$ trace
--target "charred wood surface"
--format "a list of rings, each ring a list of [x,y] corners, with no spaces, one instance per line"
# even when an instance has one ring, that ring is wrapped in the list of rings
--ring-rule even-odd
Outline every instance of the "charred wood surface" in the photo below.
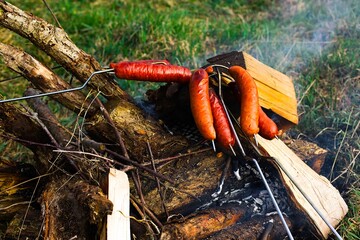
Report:
[[[44,239],[70,239],[77,236],[77,239],[95,239],[97,232],[97,224],[100,224],[103,218],[112,211],[112,203],[108,200],[99,187],[92,186],[86,183],[80,181],[76,177],[72,178],[68,176],[61,176],[52,179],[47,185],[41,196],[41,205],[43,217],[43,235]]]

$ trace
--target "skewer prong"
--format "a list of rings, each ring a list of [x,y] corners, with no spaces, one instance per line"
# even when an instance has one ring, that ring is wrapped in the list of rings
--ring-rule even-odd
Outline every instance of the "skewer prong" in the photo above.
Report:
[[[232,146],[230,144],[229,147],[232,152],[235,157],[236,155],[236,154]]]
[[[216,149],[215,142],[216,141],[212,140],[211,139],[212,145],[214,152],[216,152]]]

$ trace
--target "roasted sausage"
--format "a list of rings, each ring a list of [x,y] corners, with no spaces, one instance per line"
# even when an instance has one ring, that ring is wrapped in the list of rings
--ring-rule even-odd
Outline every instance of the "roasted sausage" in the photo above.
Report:
[[[231,129],[230,126],[224,107],[221,102],[221,101],[214,90],[210,88],[209,92],[210,98],[210,102],[213,116],[214,126],[216,133],[216,140],[219,145],[224,148],[229,148],[229,147],[234,145],[235,141],[234,134]]]
[[[272,119],[268,117],[261,107],[259,107],[259,135],[265,138],[270,140],[274,138],[278,135],[278,128],[276,124]]]
[[[216,138],[216,134],[215,129],[213,123],[213,117],[211,109],[209,93],[209,78],[207,72],[203,69],[197,69],[192,75],[189,84],[190,104],[193,117],[196,125],[199,131],[204,138],[208,140],[213,140]]]
[[[236,84],[240,97],[241,101],[240,118],[240,125],[243,131],[247,135],[253,135],[259,133],[259,125],[258,127],[259,119],[259,106],[258,93],[257,88],[255,82],[249,73],[243,68],[239,66],[233,66],[228,69],[230,74],[235,80]]]
[[[123,79],[143,81],[160,82],[176,82],[185,83],[190,81],[191,75],[191,70],[187,68],[182,66],[158,64],[152,63],[148,61],[146,62],[142,61],[138,61],[128,62],[127,61],[116,63],[111,63],[109,67],[114,69],[116,77]]]

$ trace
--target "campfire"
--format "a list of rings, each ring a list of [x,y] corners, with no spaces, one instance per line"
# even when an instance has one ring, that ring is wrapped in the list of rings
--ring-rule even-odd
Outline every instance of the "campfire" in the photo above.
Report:
[[[4,17],[3,24],[23,35],[32,37],[33,42],[83,82],[80,87],[72,87],[30,55],[19,49],[0,43],[0,53],[9,67],[30,80],[39,91],[29,88],[23,97],[0,100],[0,123],[13,137],[31,150],[36,157],[36,167],[22,168],[34,179],[38,179],[39,192],[29,200],[29,220],[20,224],[16,212],[24,209],[13,208],[5,214],[12,222],[6,230],[9,236],[21,235],[32,236],[41,235],[45,238],[70,238],[76,235],[85,239],[96,232],[101,238],[116,239],[146,239],[150,238],[169,239],[276,239],[328,238],[331,233],[341,240],[335,228],[347,213],[347,206],[338,192],[327,179],[318,174],[325,151],[312,144],[315,153],[303,152],[297,146],[298,140],[286,138],[286,132],[298,123],[297,104],[293,83],[289,77],[262,63],[247,53],[234,51],[209,58],[204,66],[194,70],[172,64],[166,60],[143,60],[114,62],[105,70],[91,57],[76,47],[63,31],[12,6],[1,2]],[[75,134],[65,130],[42,100],[41,96],[50,96],[77,113],[84,120]],[[113,75],[129,80],[167,82],[158,89],[147,92],[148,102],[139,105],[113,81]],[[58,34],[39,37],[29,34],[16,21],[20,19],[48,29]],[[23,200],[22,189],[15,188],[25,179],[21,176],[4,189],[10,202]],[[26,100],[33,110],[26,109],[26,113],[11,102]],[[81,90],[87,89],[98,90],[102,97],[94,96],[91,101]],[[4,177],[18,167],[4,164]],[[303,160],[314,159],[308,166]],[[64,42],[58,43],[59,35]]]

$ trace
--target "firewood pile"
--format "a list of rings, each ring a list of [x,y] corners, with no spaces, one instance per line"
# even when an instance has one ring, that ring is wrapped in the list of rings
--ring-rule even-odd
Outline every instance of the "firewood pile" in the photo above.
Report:
[[[26,100],[28,104],[15,104],[8,99],[0,101],[0,128],[6,133],[8,138],[18,142],[32,151],[35,160],[29,164],[0,161],[0,210],[0,220],[7,223],[0,225],[6,239],[36,238],[53,239],[123,239],[133,237],[138,239],[241,239],[328,238],[348,210],[339,193],[326,178],[319,175],[326,151],[310,143],[278,136],[278,132],[285,132],[298,122],[295,91],[291,79],[243,52],[234,52],[210,58],[202,69],[191,71],[185,67],[172,65],[165,60],[147,60],[113,63],[105,71],[94,58],[77,47],[64,31],[5,2],[0,0],[0,25],[28,39],[79,80],[80,87],[73,87],[31,55],[16,47],[0,43],[0,55],[7,66],[30,82],[30,88],[17,101]],[[196,73],[206,78],[217,94],[233,135],[223,141],[210,134],[208,138],[203,135],[208,129],[200,130],[198,121],[205,117],[193,110],[192,86],[189,82]],[[255,110],[265,112],[275,120],[277,129],[271,139],[257,132],[249,134],[237,120],[241,114],[238,98],[232,89],[234,82],[233,66],[237,66],[254,81],[257,94]],[[148,101],[140,105],[118,86],[110,72],[122,79],[168,81],[166,85],[147,93]],[[76,114],[79,120],[74,129],[66,129],[55,116],[47,104],[37,97],[47,95]],[[312,151],[304,150],[298,146],[311,146]],[[216,128],[218,136],[223,128]],[[206,71],[210,65],[216,69]],[[117,176],[130,181],[120,181]],[[155,68],[157,77],[152,76]],[[309,166],[302,161],[308,160]]]

